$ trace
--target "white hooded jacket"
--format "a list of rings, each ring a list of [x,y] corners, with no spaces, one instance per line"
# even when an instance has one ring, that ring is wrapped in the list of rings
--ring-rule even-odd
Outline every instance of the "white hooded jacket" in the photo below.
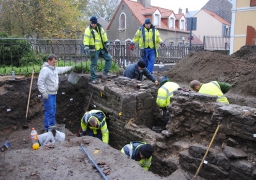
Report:
[[[58,74],[61,74],[71,70],[72,68],[72,66],[66,67],[59,67],[51,66],[47,63],[49,62],[45,62],[42,67],[39,74],[38,81],[37,86],[38,84],[38,89],[42,94],[46,92],[48,94],[57,94],[58,87],[59,83],[59,79]]]

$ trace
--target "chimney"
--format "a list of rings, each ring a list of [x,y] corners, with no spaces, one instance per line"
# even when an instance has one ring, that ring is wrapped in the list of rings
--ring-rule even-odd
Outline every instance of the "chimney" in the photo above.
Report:
[[[182,9],[180,7],[178,10],[178,14],[182,14]]]
[[[188,13],[188,8],[186,8],[186,13]]]
[[[150,8],[151,6],[151,0],[137,0],[137,2],[138,2],[144,6],[146,8]]]

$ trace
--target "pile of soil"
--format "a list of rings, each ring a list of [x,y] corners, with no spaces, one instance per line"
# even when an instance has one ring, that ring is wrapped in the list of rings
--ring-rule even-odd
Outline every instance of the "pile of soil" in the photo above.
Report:
[[[219,81],[226,82],[232,85],[230,93],[238,94],[242,94],[245,96],[255,96],[256,92],[256,85],[255,81],[256,71],[256,63],[252,62],[252,57],[256,57],[256,46],[246,46],[231,56],[224,55],[216,52],[202,51],[194,53],[195,52],[190,52],[189,54],[176,64],[174,68],[164,74],[168,77],[173,81],[179,83],[185,83],[189,86],[190,81],[196,79],[203,83],[206,83],[212,81]],[[247,58],[251,56],[251,61]],[[246,57],[247,59],[241,58],[242,57]],[[247,54],[249,51],[251,55]]]

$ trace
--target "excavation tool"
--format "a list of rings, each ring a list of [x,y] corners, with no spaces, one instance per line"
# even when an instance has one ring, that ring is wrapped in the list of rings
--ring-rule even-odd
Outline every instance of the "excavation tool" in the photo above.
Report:
[[[199,166],[197,171],[193,178],[194,179],[196,179],[197,175],[198,175],[201,168],[207,155],[209,151],[216,136],[220,127],[220,125],[218,125],[214,134],[211,141],[205,154],[200,164],[200,166]]]
[[[28,128],[27,120],[28,114],[29,105],[30,101],[31,92],[33,80],[34,75],[34,71],[33,69],[32,73],[30,85],[29,93],[28,97],[27,106],[25,120],[24,125],[23,123],[22,128]]]
[[[103,178],[105,179],[103,180],[108,180],[106,176],[105,175],[98,166],[89,154],[86,150],[83,145],[80,145],[82,149],[86,154],[90,160],[100,173]]]

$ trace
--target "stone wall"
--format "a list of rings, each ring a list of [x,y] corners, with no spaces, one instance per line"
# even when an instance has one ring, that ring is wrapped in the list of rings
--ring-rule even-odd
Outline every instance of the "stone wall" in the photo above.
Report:
[[[133,140],[144,141],[153,145],[155,149],[151,171],[162,176],[167,176],[180,170],[184,170],[193,175],[196,171],[203,157],[215,131],[219,124],[220,128],[199,174],[202,177],[208,179],[256,179],[255,157],[256,143],[256,128],[255,124],[256,120],[256,109],[245,106],[233,105],[228,105],[216,103],[216,97],[203,95],[192,92],[185,92],[181,90],[175,91],[171,103],[168,107],[170,118],[165,130],[163,130],[158,133],[152,130],[152,127],[165,124],[165,118],[155,103],[157,88],[154,84],[148,80],[141,82],[134,81],[123,77],[114,78],[100,84],[90,84],[87,77],[82,77],[79,81],[77,85],[72,85],[66,81],[68,76],[60,76],[60,86],[57,98],[57,122],[66,124],[66,127],[70,129],[75,133],[80,127],[80,121],[89,102],[91,94],[93,94],[89,109],[99,109],[105,112],[107,116],[107,123],[110,133],[110,145],[117,149],[121,149],[126,144]],[[21,91],[22,87],[28,90],[30,81],[26,79],[15,81],[9,81],[1,84],[1,117],[2,127],[9,125],[13,125],[17,126],[21,117],[25,116],[26,91],[22,91],[20,96],[17,90]],[[33,117],[39,114],[42,115],[42,103],[38,95],[36,83],[34,81],[32,91],[30,111],[29,117]],[[5,112],[9,104],[13,113]]]

